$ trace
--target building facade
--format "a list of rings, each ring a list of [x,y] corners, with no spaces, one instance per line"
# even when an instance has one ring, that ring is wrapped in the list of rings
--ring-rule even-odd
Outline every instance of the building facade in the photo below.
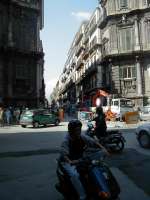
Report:
[[[7,105],[20,106],[34,107],[44,103],[45,92],[43,91],[45,90],[43,74],[44,68],[44,57],[42,45],[42,41],[40,39],[40,31],[43,27],[43,0],[1,0],[0,3],[0,102],[7,106]]]
[[[149,38],[150,22],[149,24],[150,12],[150,1],[146,0],[111,0],[107,1],[102,1],[100,5],[103,15],[102,19],[99,24],[102,34],[102,53],[103,57],[101,62],[105,66],[110,70],[111,75],[111,79],[110,81],[111,85],[110,92],[115,95],[132,99],[135,105],[139,106],[143,105],[150,103],[150,89],[149,82],[150,78],[149,67],[150,61],[149,57],[150,53]]]
[[[75,91],[76,105],[79,101],[84,106],[94,106],[94,97],[98,91],[104,91],[108,93],[113,97],[125,97],[131,99],[136,106],[146,105],[150,104],[150,43],[150,0],[101,0],[98,7],[95,10],[88,21],[82,24],[75,36],[74,41],[70,49],[74,49],[73,53],[68,56],[68,60],[74,60],[74,70],[72,70],[71,63],[67,61],[67,66],[61,76],[66,78],[61,82],[61,87],[66,94],[71,91]],[[67,82],[70,76],[74,76],[75,90],[68,86]],[[62,90],[58,90],[61,96]],[[66,97],[70,103],[70,100],[67,95]]]

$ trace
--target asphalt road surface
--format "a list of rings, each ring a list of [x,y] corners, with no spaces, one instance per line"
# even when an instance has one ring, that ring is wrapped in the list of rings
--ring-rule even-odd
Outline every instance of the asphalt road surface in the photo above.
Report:
[[[30,127],[25,129],[17,126],[0,128],[0,200],[63,200],[62,196],[56,191],[54,186],[57,181],[56,172],[56,159],[59,154],[59,147],[67,129],[67,123],[63,123],[57,127],[50,126],[52,127],[34,129]],[[150,150],[141,149],[136,140],[134,129],[130,130],[124,130],[124,135],[126,139],[126,147],[123,153],[113,155],[109,158],[106,159],[119,183],[121,187],[120,200],[150,200]]]

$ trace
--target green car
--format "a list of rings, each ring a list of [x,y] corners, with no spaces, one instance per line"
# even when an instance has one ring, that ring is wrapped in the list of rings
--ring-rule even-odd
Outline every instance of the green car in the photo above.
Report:
[[[60,121],[58,116],[56,115],[58,114],[51,113],[47,110],[43,109],[36,109],[34,110],[30,110],[24,111],[21,115],[20,120],[20,124],[24,129],[27,125],[31,125],[35,128],[37,128],[41,125],[48,126],[46,125],[52,124],[57,125],[55,126],[59,125]]]

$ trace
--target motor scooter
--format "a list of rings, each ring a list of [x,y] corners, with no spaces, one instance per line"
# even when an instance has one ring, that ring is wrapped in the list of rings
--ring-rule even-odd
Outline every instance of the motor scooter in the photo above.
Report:
[[[121,130],[107,130],[106,135],[99,138],[99,139],[97,138],[102,145],[110,152],[122,152],[124,148],[125,144],[125,139],[120,131]],[[85,134],[91,137],[96,137],[95,134],[95,128],[92,122],[90,121],[88,121],[87,126],[88,128]]]
[[[102,156],[100,151],[98,150],[88,149],[84,154],[83,158],[79,161],[76,167],[80,175],[80,179],[85,189],[87,195],[87,199],[98,200],[115,200],[119,199],[120,189],[120,187],[116,179],[112,173],[108,165],[104,162],[105,156]],[[77,200],[79,199],[77,194],[72,184],[68,175],[66,174],[62,163],[58,161],[57,169],[56,171],[58,179],[58,183],[55,186],[58,191],[63,195],[66,200]]]

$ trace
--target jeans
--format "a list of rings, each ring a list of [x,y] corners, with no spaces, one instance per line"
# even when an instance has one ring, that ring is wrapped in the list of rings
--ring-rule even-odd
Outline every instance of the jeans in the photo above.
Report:
[[[82,184],[80,180],[80,176],[78,172],[77,171],[76,166],[72,165],[71,165],[68,163],[63,163],[63,167],[70,178],[72,184],[77,192],[78,196],[79,194],[80,200],[84,200],[86,197],[86,193]]]
[[[103,174],[103,169],[102,169],[98,167],[94,167],[94,169],[93,167],[90,173],[91,176],[97,185],[101,190],[101,191],[105,192],[110,193],[106,180]]]

